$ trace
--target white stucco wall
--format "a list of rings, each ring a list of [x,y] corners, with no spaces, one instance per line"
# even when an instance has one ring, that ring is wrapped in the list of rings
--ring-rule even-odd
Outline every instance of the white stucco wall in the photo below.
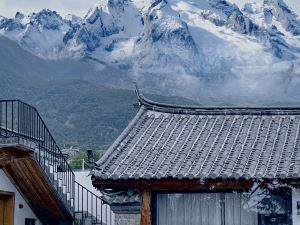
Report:
[[[75,180],[97,196],[101,196],[101,193],[97,189],[93,187],[92,183],[91,176],[87,176],[89,175],[89,171],[76,171],[75,174]],[[104,222],[114,225],[115,224],[114,221],[115,217],[113,213],[110,218],[110,216],[109,215],[106,219],[106,206],[104,206],[102,212]],[[90,205],[87,210],[86,198],[84,194],[83,199],[84,197],[83,205],[83,209],[86,210],[90,211],[92,207]],[[101,212],[100,210],[101,206],[101,202],[98,202],[98,218],[101,218]],[[96,209],[95,198],[93,201],[93,209]],[[81,194],[79,194],[79,203],[81,200]],[[75,187],[75,193],[76,195],[78,191]],[[110,221],[111,219],[111,223]]]
[[[92,183],[91,176],[89,176],[89,171],[74,171],[75,176],[75,180],[82,185],[88,189],[88,190],[97,195],[100,195],[100,191],[99,191],[95,188],[93,187]]]
[[[40,221],[38,220],[36,216],[28,205],[24,198],[22,196],[11,182],[4,172],[4,171],[0,169],[0,190],[15,193],[15,200],[14,219],[14,225],[24,225],[25,223],[25,218],[29,218],[36,219],[36,225],[41,225]],[[23,208],[19,209],[19,204],[23,204]]]

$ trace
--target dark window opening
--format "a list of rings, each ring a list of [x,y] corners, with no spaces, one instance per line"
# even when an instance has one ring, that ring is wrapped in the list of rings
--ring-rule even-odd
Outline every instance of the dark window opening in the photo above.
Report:
[[[25,219],[25,225],[35,225],[36,223],[36,219],[26,218]]]

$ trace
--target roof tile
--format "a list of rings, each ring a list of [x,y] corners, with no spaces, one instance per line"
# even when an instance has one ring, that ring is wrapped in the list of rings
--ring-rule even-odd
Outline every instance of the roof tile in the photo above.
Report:
[[[219,108],[215,109],[195,108],[176,109],[169,106],[162,106],[157,103],[144,103],[138,115],[105,155],[98,163],[93,175],[103,179],[127,179],[132,178],[157,179],[173,177],[177,179],[232,178],[247,178],[300,178],[300,109],[277,108]]]

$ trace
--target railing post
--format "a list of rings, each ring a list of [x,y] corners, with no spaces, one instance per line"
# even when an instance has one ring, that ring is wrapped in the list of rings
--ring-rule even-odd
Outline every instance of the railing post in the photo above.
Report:
[[[2,129],[2,113],[3,115],[2,110],[2,102],[0,102],[0,126]],[[2,130],[1,133],[0,134],[2,134]]]
[[[0,101],[0,121],[1,135],[8,137],[10,134],[18,139],[18,144],[26,144],[26,142],[22,142],[23,139],[29,141],[30,145],[34,143],[35,152],[34,156],[46,174],[53,186],[57,191],[59,188],[59,184],[58,180],[62,180],[63,195],[59,194],[61,200],[75,217],[75,213],[81,210],[82,223],[85,216],[90,214],[94,215],[92,219],[93,224],[100,222],[98,214],[98,209],[101,215],[101,225],[105,216],[106,224],[111,223],[112,215],[107,205],[104,206],[103,200],[87,189],[75,181],[75,174],[65,158],[50,132],[44,122],[35,108],[18,100],[13,100],[11,101]],[[50,171],[46,170],[46,164],[48,164]],[[68,193],[70,196],[70,202],[68,202]],[[83,215],[85,211],[87,215]],[[100,200],[99,208],[98,206]]]
[[[98,214],[97,216],[98,208],[98,198],[96,198],[96,223],[98,223]]]
[[[6,133],[6,137],[8,137],[7,133],[8,131],[8,126],[7,128],[8,124],[8,120],[7,122],[8,118],[7,106],[8,104],[6,100],[5,105],[5,123]]]
[[[11,128],[12,132],[14,132],[14,102],[13,101],[11,102],[12,110],[11,108],[12,112],[12,119],[11,123],[12,127]]]
[[[82,214],[81,212],[82,218],[82,222],[83,220],[83,188],[81,185],[81,210]]]
[[[103,217],[103,210],[102,212],[103,206],[103,200],[101,200],[101,210],[100,208],[101,214],[101,225],[102,225]]]
[[[19,141],[20,137],[19,138],[20,129],[20,101],[17,101],[17,107],[18,111],[17,124],[18,129],[17,130],[17,135],[18,143],[20,143],[20,139]]]

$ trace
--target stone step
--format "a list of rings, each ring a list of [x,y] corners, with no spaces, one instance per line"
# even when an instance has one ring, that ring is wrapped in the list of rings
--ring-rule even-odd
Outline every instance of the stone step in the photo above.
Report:
[[[95,216],[92,215],[88,212],[84,211],[82,212],[75,212],[75,225],[106,225],[106,223],[105,222],[101,222],[98,218],[97,222]]]

